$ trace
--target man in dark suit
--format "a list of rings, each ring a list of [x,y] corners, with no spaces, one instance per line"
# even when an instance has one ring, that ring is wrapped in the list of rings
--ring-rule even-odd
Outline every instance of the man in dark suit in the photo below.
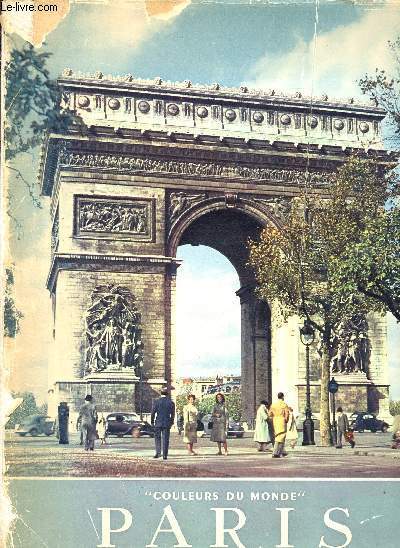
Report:
[[[161,397],[154,401],[151,416],[151,423],[155,429],[155,445],[156,453],[153,458],[157,458],[161,457],[161,437],[162,439],[162,451],[163,459],[166,460],[168,455],[170,429],[174,423],[175,411],[175,405],[169,396],[168,390],[165,388],[161,390]]]

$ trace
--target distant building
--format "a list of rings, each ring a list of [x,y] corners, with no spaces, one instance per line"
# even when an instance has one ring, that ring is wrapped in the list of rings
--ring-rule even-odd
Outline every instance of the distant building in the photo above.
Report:
[[[191,378],[187,377],[183,378],[178,378],[175,384],[176,396],[187,392],[190,385],[191,387],[190,392],[198,399],[200,399],[206,395],[219,392],[228,393],[239,390],[241,385],[241,377],[237,375],[226,375],[222,376],[216,375],[218,376],[198,377]]]

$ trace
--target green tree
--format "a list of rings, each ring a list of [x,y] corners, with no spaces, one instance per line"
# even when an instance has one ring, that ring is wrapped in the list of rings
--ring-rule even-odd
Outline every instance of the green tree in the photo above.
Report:
[[[225,395],[225,400],[229,415],[231,419],[239,421],[242,417],[242,406],[241,391],[236,391]],[[209,395],[205,396],[198,402],[197,406],[200,414],[205,415],[211,413],[214,407],[216,401],[214,393]]]
[[[193,393],[193,385],[191,382],[187,384],[184,384],[181,391],[178,395],[176,399],[176,411],[179,415],[183,413],[183,408],[188,402],[188,395]]]
[[[34,151],[40,144],[46,132],[63,132],[73,123],[79,127],[82,120],[69,110],[60,109],[60,103],[61,93],[56,81],[51,78],[47,65],[48,60],[52,54],[38,51],[30,44],[25,42],[11,48],[4,70],[6,85],[6,89],[4,105],[5,115],[4,136],[6,165],[10,175],[11,183],[10,188],[18,184],[22,184],[34,207],[41,208],[39,188],[36,182],[36,171],[35,167],[27,176],[21,168],[23,155],[28,154],[34,157]],[[4,309],[5,336],[15,337],[19,330],[19,321],[22,316],[15,306],[10,289],[13,282],[11,269],[6,269],[6,291]],[[22,226],[16,214],[12,198],[13,193],[8,191],[6,211],[8,215],[13,222],[18,234],[22,233]],[[11,45],[11,38],[6,37]]]
[[[5,269],[5,279],[4,306],[3,315],[4,313],[4,335],[7,337],[14,338],[20,330],[20,321],[24,315],[16,308],[13,296],[14,278],[13,269],[9,267]]]
[[[376,219],[372,219],[367,228],[363,233],[358,244],[352,251],[348,260],[342,263],[337,276],[343,279],[352,277],[358,290],[379,303],[382,308],[390,311],[400,322],[400,215],[398,193],[397,198],[383,210],[379,214]],[[400,36],[393,42],[389,42],[389,47],[394,61],[392,74],[377,68],[374,75],[367,75],[359,81],[362,92],[374,100],[376,105],[384,108],[388,114],[385,120],[387,128],[387,140],[392,143],[398,148],[400,141]]]
[[[56,81],[52,79],[46,65],[51,54],[47,52],[40,53],[30,44],[26,42],[21,47],[17,46],[11,49],[5,68],[6,91],[5,96],[5,116],[6,122],[4,130],[5,144],[5,156],[7,168],[14,174],[13,183],[21,183],[24,187],[34,206],[41,207],[36,180],[35,170],[28,177],[21,171],[19,159],[22,154],[31,154],[41,143],[46,132],[64,132],[76,118],[73,112],[60,108],[61,93]],[[9,200],[7,212],[19,229],[21,228]]]
[[[359,239],[370,219],[381,209],[387,198],[388,186],[377,166],[370,162],[354,157],[341,167],[331,181],[323,198],[310,191],[294,202],[291,213],[282,229],[269,226],[263,230],[259,241],[250,242],[250,263],[254,268],[261,298],[275,304],[284,319],[294,314],[308,320],[319,334],[321,359],[320,376],[321,382],[320,431],[322,445],[330,444],[329,419],[329,394],[327,388],[330,375],[330,364],[334,349],[333,344],[335,331],[343,324],[372,310],[380,310],[379,303],[355,289],[352,277],[341,277],[337,275],[338,267]]]
[[[359,233],[357,240],[352,246],[348,245],[337,257],[334,280],[337,290],[340,294],[347,293],[361,294],[375,302],[375,308],[383,312],[390,311],[396,319],[400,322],[400,211],[397,206],[389,210],[382,209],[376,212],[375,216],[370,218],[363,229]]]
[[[393,416],[400,415],[400,400],[391,400],[389,404],[389,406],[390,414]]]
[[[388,114],[386,121],[389,129],[389,134],[388,138],[397,145],[400,141],[400,103],[399,99],[400,95],[400,36],[393,42],[389,42],[388,44],[392,54],[394,62],[393,74],[388,74],[387,71],[377,68],[374,75],[366,75],[358,82],[363,93],[367,95],[374,101],[376,105],[384,108]]]
[[[9,419],[6,425],[6,428],[14,428],[16,424],[20,424],[22,420],[30,415],[35,414],[41,413],[40,408],[38,408],[34,394],[30,392],[13,392],[12,395],[15,398],[23,398],[21,405],[11,414]]]

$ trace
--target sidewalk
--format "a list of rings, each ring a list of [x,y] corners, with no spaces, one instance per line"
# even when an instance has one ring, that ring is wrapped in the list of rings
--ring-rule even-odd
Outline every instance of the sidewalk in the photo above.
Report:
[[[154,440],[147,438],[110,438],[108,443],[102,446],[96,443],[95,452],[86,452],[79,444],[78,435],[71,436],[70,445],[59,445],[55,438],[30,438],[10,439],[6,444],[5,456],[8,468],[7,475],[17,477],[170,477],[275,478],[400,478],[400,451],[390,449],[390,436],[362,436],[354,450],[349,445],[342,448],[298,445],[294,450],[287,448],[288,456],[280,459],[272,459],[272,451],[259,453],[250,433],[245,438],[228,440],[229,456],[217,456],[216,444],[205,438],[200,439],[195,448],[197,456],[189,456],[181,437],[172,434],[168,460],[153,459],[154,451]]]

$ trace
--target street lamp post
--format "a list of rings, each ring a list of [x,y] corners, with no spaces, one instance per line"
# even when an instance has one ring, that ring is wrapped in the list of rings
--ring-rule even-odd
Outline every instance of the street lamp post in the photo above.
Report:
[[[142,358],[139,362],[139,406],[140,420],[143,421],[143,362]]]
[[[315,337],[315,333],[310,322],[305,319],[304,325],[300,330],[300,336],[301,342],[305,345],[306,353],[306,398],[305,419],[303,423],[303,440],[302,445],[315,445],[314,436],[314,423],[312,419],[310,384],[310,346],[314,341]]]
[[[337,444],[337,434],[336,413],[336,409],[335,394],[337,393],[339,386],[336,380],[332,377],[328,384],[328,388],[330,395],[331,393],[332,401],[332,415],[333,421],[331,429],[331,432],[332,442],[335,447]]]

